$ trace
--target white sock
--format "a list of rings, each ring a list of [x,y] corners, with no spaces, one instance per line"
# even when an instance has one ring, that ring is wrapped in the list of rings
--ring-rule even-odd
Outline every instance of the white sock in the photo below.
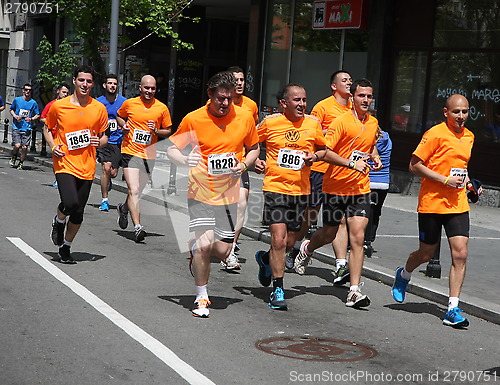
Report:
[[[66,219],[60,220],[56,214],[56,222],[61,223],[65,223]]]
[[[102,202],[107,202],[108,200],[108,198],[102,198]]]
[[[459,299],[458,297],[449,297],[448,307],[448,311],[456,307],[458,307]]]
[[[336,259],[336,266],[337,270],[340,266],[346,266],[347,262],[347,259]]]
[[[136,231],[142,228],[143,227],[139,224],[138,224],[134,226],[134,230],[136,230]]]
[[[406,270],[406,268],[403,268],[402,272],[401,270],[401,277],[404,279],[408,281],[410,281],[411,277],[411,273]]]
[[[359,289],[359,285],[354,285],[350,286],[350,291],[357,291]]]
[[[204,285],[202,286],[196,286],[196,291],[197,293],[196,300],[201,299],[208,299],[207,286],[208,285]]]
[[[71,247],[72,246],[72,242],[70,242],[66,240],[64,240],[64,245],[69,246],[67,247]]]

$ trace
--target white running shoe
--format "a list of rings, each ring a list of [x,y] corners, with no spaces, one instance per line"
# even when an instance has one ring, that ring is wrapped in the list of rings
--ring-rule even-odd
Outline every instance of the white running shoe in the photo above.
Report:
[[[309,240],[305,240],[301,243],[299,253],[295,259],[294,266],[295,271],[300,275],[304,275],[307,265],[311,264],[311,256],[307,254],[306,249],[310,242]]]
[[[234,245],[233,248],[228,256],[225,260],[226,261],[221,261],[220,264],[221,265],[223,269],[230,270],[240,270],[241,267],[239,263],[238,258],[235,254],[234,251]]]
[[[357,308],[366,307],[370,305],[370,300],[368,296],[361,293],[360,289],[363,285],[363,283],[360,283],[357,290],[354,291],[350,290],[347,296],[346,306],[349,307]]]

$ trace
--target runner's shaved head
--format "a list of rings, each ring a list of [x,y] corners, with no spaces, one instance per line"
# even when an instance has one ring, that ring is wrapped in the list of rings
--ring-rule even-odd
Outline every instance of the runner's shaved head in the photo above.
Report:
[[[468,105],[468,100],[463,95],[459,94],[452,94],[446,101],[446,108],[448,109],[452,109],[453,107],[451,106],[454,106],[458,104],[464,103]]]
[[[144,85],[151,82],[152,80],[156,85],[156,80],[153,76],[149,75],[144,75],[141,79],[141,85]]]

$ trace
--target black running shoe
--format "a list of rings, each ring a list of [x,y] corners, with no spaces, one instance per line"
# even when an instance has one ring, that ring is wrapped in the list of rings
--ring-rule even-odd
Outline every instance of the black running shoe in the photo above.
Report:
[[[136,230],[135,229],[134,241],[137,243],[141,242],[145,239],[146,235],[146,231],[145,231],[143,226],[141,226],[141,227]]]
[[[60,262],[66,264],[76,264],[76,261],[72,258],[71,254],[70,247],[66,245],[64,245],[59,248],[58,254]]]
[[[64,235],[65,223],[60,223],[56,220],[57,216],[55,216],[52,223],[51,237],[52,241],[55,246],[59,246],[63,245],[64,241]]]
[[[122,209],[124,205],[125,204],[119,203],[117,207],[117,212],[118,210],[119,216],[117,222],[120,228],[122,229],[126,229],[128,226],[128,211],[126,214]]]
[[[259,281],[262,286],[267,287],[271,284],[272,279],[271,274],[271,269],[269,263],[265,263],[263,259],[264,255],[268,252],[262,251],[258,251],[255,255],[256,260],[259,266],[259,270],[258,277]]]

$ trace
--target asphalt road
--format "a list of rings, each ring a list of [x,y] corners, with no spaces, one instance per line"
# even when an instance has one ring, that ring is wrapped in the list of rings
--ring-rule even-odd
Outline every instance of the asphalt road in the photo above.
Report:
[[[51,220],[59,201],[50,169],[31,163],[28,170],[19,171],[9,167],[7,154],[0,154],[2,233],[0,240],[0,379],[1,385],[34,384],[236,384],[315,384],[326,383],[349,384],[475,384],[500,382],[498,325],[470,316],[471,324],[468,330],[458,330],[441,325],[445,307],[410,294],[405,304],[394,304],[386,285],[366,279],[364,291],[371,297],[372,305],[364,310],[347,309],[344,304],[347,288],[332,287],[331,266],[315,261],[304,277],[288,273],[284,279],[289,312],[272,311],[266,304],[270,289],[259,287],[254,252],[268,246],[251,238],[243,238],[240,256],[243,266],[241,272],[227,273],[213,262],[209,293],[213,304],[209,319],[194,318],[190,312],[194,296],[194,283],[187,266],[187,252],[181,252],[178,239],[187,232],[177,215],[163,206],[142,200],[142,222],[149,234],[143,244],[133,243],[131,228],[125,231],[116,226],[116,212],[99,213],[100,196],[97,184],[93,186],[82,227],[72,247],[77,265],[63,265],[55,261],[56,251],[49,238]],[[124,194],[112,190],[110,197],[113,207],[124,199]],[[275,354],[256,348],[260,340],[260,346]]]

